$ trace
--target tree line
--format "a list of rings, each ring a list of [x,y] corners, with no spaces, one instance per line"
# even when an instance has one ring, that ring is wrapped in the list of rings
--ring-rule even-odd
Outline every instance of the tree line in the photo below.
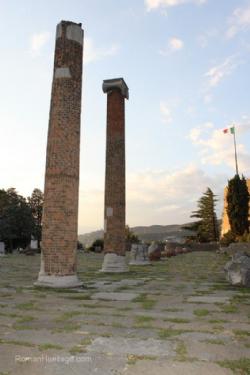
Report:
[[[30,196],[26,198],[18,193],[15,188],[10,188],[6,190],[0,188],[0,241],[4,241],[7,251],[12,252],[13,249],[20,247],[25,248],[30,242],[32,235],[38,242],[38,247],[40,246],[41,236],[41,230],[42,210],[44,198],[43,192],[39,189],[35,188]]]

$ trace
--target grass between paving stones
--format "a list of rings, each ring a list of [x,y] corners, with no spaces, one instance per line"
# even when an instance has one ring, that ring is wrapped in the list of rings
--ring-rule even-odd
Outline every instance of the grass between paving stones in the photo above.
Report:
[[[87,351],[86,347],[82,345],[77,345],[73,346],[73,347],[69,349],[69,353],[72,355],[75,355],[81,353],[86,353]]]
[[[65,299],[76,300],[91,300],[91,294],[84,294],[86,295],[81,294],[80,295],[76,295],[64,296]]]
[[[180,335],[180,334],[190,332],[190,330],[180,329],[175,329],[169,328],[167,329],[160,329],[158,332],[159,338],[163,339],[167,339],[172,337]]]
[[[217,325],[219,326],[213,326],[212,328],[212,332],[216,334],[219,333],[223,332],[224,331],[224,327],[222,326]]]
[[[23,316],[16,320],[16,321],[12,326],[13,329],[18,330],[29,330],[38,329],[33,327],[32,327],[24,323],[28,323],[37,319],[38,318],[36,318],[32,316]]]
[[[225,342],[223,340],[217,339],[205,339],[207,340],[203,340],[201,341],[208,344],[219,345],[225,345]]]
[[[159,357],[151,355],[140,355],[128,354],[127,357],[127,364],[132,365],[137,364],[135,363],[139,360],[155,360]]]
[[[98,303],[99,304],[82,303],[84,304],[79,304],[78,307],[83,307],[91,309],[100,308],[113,308],[113,306],[111,305],[102,305]]]
[[[250,332],[246,330],[234,329],[233,332],[236,337],[242,337],[240,338],[248,337],[250,336]]]
[[[105,333],[100,333],[99,336],[107,338],[112,337],[113,337],[113,334],[111,333],[107,333],[103,332]]]
[[[137,302],[141,303],[141,307],[144,309],[152,309],[155,305],[158,302],[155,300],[149,299],[146,293],[142,293],[137,297],[132,300],[132,302]]]
[[[24,341],[19,340],[15,340],[1,339],[0,337],[0,344],[6,344],[22,346],[29,347],[35,347],[36,345],[32,343]]]
[[[134,309],[131,307],[124,307],[122,308],[117,308],[118,311],[130,311]]]
[[[151,322],[155,320],[155,319],[149,316],[138,316],[136,317],[135,318],[135,325],[134,323],[133,328],[154,328],[151,323]]]
[[[23,316],[16,320],[16,323],[19,324],[30,322],[38,318],[31,316]]]
[[[175,308],[165,308],[160,310],[163,312],[179,312],[184,310],[185,309]]]
[[[48,343],[45,343],[43,344],[38,345],[38,347],[40,351],[44,351],[52,349],[56,350],[60,350],[65,349],[60,345]]]
[[[186,361],[187,359],[187,349],[185,343],[183,341],[179,341],[178,343],[177,341],[177,345],[175,350],[176,352],[176,357],[175,359],[179,361]]]
[[[36,301],[30,301],[28,302],[23,303],[19,304],[16,304],[15,308],[16,308],[20,310],[40,310],[38,311],[42,310],[36,306],[35,305]]]
[[[209,322],[207,323],[216,324],[221,324],[229,322],[227,321],[229,320],[217,319],[212,319],[207,321]]]
[[[55,322],[62,322],[67,321],[71,319],[76,316],[81,315],[84,313],[81,311],[69,311],[64,313],[63,314],[55,319]]]
[[[61,333],[65,332],[66,333],[75,331],[80,329],[81,327],[81,325],[76,323],[70,322],[65,322],[63,326],[63,327],[53,329],[51,332],[52,333]]]
[[[231,369],[235,374],[245,375],[249,375],[250,373],[250,359],[246,358],[240,358],[242,359],[234,360],[230,360],[218,361],[217,363],[222,367]]]
[[[81,293],[78,290],[78,289],[57,288],[47,287],[38,286],[34,286],[33,288],[33,292],[45,292],[47,294],[54,294],[52,293],[59,294],[76,294]]]
[[[87,338],[82,339],[80,343],[80,344],[74,346],[69,350],[70,354],[74,355],[80,353],[86,353],[87,351],[87,346],[92,344],[92,339],[89,337],[85,337]]]
[[[208,315],[209,315],[210,311],[206,309],[195,309],[193,312],[193,314],[197,316],[198,317],[204,317]]]
[[[8,317],[15,318],[21,318],[22,316],[22,315],[14,313],[6,313],[0,312],[0,316]]]
[[[189,319],[179,318],[167,318],[163,319],[163,321],[168,322],[180,324],[185,323],[190,323],[190,320]]]
[[[238,307],[232,304],[218,304],[222,312],[227,313],[237,313],[238,311]]]

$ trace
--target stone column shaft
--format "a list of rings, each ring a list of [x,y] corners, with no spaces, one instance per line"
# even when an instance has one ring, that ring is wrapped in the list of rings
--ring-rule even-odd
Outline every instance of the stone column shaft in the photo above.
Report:
[[[125,122],[125,98],[128,98],[128,89],[126,84],[122,78],[119,79],[105,80],[103,84],[103,90],[107,95],[107,122],[106,145],[106,162],[105,185],[104,229],[104,250],[105,256],[102,270],[106,272],[122,272],[128,270],[125,261],[125,212]]]
[[[81,285],[76,275],[76,260],[77,238],[78,212],[79,166],[81,98],[82,76],[83,31],[80,24],[67,21],[62,21],[57,27],[54,66],[48,135],[43,216],[42,225],[42,262],[37,285],[43,285],[57,287],[72,287]]]

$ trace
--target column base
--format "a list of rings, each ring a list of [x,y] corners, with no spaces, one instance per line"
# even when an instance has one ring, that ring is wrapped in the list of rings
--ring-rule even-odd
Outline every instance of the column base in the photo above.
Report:
[[[104,255],[104,258],[102,268],[100,271],[102,272],[113,273],[128,272],[129,270],[128,265],[127,265],[125,256],[120,256],[114,253],[108,253]]]
[[[59,276],[42,274],[41,276],[39,273],[38,280],[33,284],[36,286],[46,287],[57,288],[73,288],[80,287],[84,284],[78,279],[77,275]]]

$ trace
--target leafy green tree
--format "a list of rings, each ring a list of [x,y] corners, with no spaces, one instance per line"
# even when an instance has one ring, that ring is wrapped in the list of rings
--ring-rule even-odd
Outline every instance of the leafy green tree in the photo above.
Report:
[[[214,194],[210,188],[207,188],[206,192],[203,195],[198,201],[198,209],[192,213],[191,217],[201,219],[188,228],[196,231],[198,240],[202,242],[218,241],[219,237],[218,223],[215,210],[216,201],[217,201]]]
[[[42,230],[42,213],[43,209],[44,195],[42,191],[37,188],[33,190],[31,197],[27,198],[29,206],[31,209],[32,214],[34,222],[34,225],[32,230],[32,234],[34,237],[38,242],[38,246],[40,249],[40,245]]]
[[[4,189],[0,190],[0,237],[6,244],[10,251],[15,247],[20,246],[25,247],[30,241],[32,230],[34,224],[32,215],[31,210],[26,200],[23,196],[19,195],[13,187],[9,189],[5,190]]]
[[[137,235],[132,231],[128,225],[126,225],[125,229],[125,233],[126,241],[132,243],[139,243],[140,241]]]
[[[89,249],[89,251],[94,251],[97,249],[95,248],[100,248],[101,251],[103,251],[104,245],[104,239],[100,238],[101,239],[96,239],[92,244]]]
[[[248,217],[249,213],[249,195],[246,181],[243,175],[241,179],[237,173],[232,180],[228,180],[228,186],[227,201],[228,205],[227,208],[227,212],[232,233],[237,236],[242,236],[245,232],[248,233],[249,231],[249,221]]]
[[[131,250],[131,245],[137,243],[141,242],[140,241],[137,235],[132,231],[128,225],[126,225],[125,230],[126,247],[126,250],[129,251]]]

